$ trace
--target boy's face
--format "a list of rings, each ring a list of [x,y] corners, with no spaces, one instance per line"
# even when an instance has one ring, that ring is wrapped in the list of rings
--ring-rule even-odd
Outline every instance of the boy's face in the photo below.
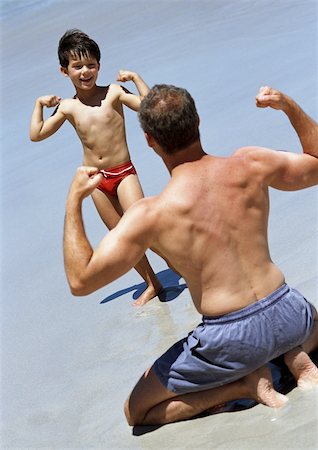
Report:
[[[69,63],[67,68],[61,67],[61,71],[64,75],[69,77],[74,85],[76,89],[84,90],[88,90],[92,89],[95,85],[97,80],[98,73],[100,65],[95,58],[90,56],[86,57],[82,56],[81,58],[75,57],[70,57]]]

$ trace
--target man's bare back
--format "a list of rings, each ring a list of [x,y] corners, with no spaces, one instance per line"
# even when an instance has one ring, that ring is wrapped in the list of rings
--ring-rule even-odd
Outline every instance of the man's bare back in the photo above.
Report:
[[[168,260],[184,278],[191,292],[192,298],[199,313],[211,316],[224,314],[244,307],[264,297],[284,283],[284,275],[273,263],[270,258],[267,240],[267,227],[269,203],[267,186],[262,185],[262,179],[253,163],[244,155],[235,155],[230,158],[218,158],[203,154],[200,160],[180,165],[172,171],[172,179],[165,190],[151,206],[152,210],[151,215],[155,216],[152,227],[153,247]]]

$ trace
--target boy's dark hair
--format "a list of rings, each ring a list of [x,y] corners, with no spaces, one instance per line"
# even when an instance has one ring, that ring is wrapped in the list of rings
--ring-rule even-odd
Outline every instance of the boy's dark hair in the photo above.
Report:
[[[138,115],[141,126],[143,130],[151,135],[166,153],[170,154],[183,149],[199,139],[198,116],[194,100],[188,92],[184,89],[169,85],[161,84],[153,87],[142,101]]]
[[[80,58],[83,57],[94,57],[99,64],[101,56],[99,47],[97,43],[93,40],[86,34],[80,30],[76,29],[71,29],[66,31],[64,35],[60,38],[58,49],[58,56],[61,67],[67,68],[69,61],[70,57]]]

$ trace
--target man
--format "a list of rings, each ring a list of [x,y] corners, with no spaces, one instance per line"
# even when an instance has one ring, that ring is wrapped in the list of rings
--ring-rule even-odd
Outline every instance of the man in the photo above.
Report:
[[[202,323],[185,338],[175,344],[148,369],[138,382],[125,405],[125,412],[129,425],[160,424],[187,419],[229,400],[250,397],[271,406],[281,406],[286,398],[274,391],[266,362],[283,354],[287,365],[300,385],[309,382],[318,382],[318,370],[307,354],[318,346],[318,329],[315,309],[295,290],[285,284],[283,274],[270,258],[267,239],[267,228],[269,209],[268,186],[283,190],[301,189],[318,184],[318,126],[290,97],[268,87],[262,88],[256,99],[258,107],[268,106],[284,111],[299,136],[304,152],[300,155],[256,147],[239,148],[229,159],[207,155],[201,147],[199,132],[199,120],[193,99],[187,91],[173,86],[158,85],[151,90],[141,103],[139,118],[149,146],[162,158],[171,175],[171,180],[160,195],[139,201],[129,208],[115,229],[111,231],[94,251],[86,238],[81,211],[82,200],[98,186],[101,176],[95,168],[83,167],[78,170],[69,192],[66,209],[64,240],[65,269],[73,295],[85,295],[102,287],[125,273],[138,262],[146,250],[150,247],[163,256],[186,280],[196,309],[203,315]]]

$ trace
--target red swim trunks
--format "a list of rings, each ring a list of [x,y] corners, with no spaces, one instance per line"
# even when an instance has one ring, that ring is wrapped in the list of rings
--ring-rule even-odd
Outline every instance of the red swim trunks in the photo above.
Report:
[[[130,161],[126,163],[106,170],[102,169],[98,171],[103,175],[103,179],[97,188],[103,192],[110,195],[115,196],[117,195],[117,190],[119,185],[124,178],[131,174],[137,175],[134,165]]]

